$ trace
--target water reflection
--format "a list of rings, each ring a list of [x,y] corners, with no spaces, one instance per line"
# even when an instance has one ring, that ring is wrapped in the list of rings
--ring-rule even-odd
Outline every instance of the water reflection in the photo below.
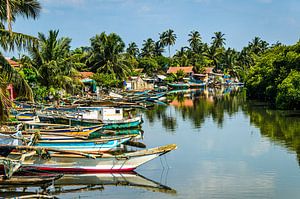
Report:
[[[176,113],[180,113],[183,120],[190,119],[193,123],[195,128],[200,128],[205,121],[206,118],[211,117],[221,128],[224,120],[224,114],[226,113],[231,116],[242,108],[245,102],[245,93],[238,87],[227,87],[225,88],[216,89],[196,90],[181,90],[173,91],[167,96],[168,101],[171,106],[159,106],[152,110],[146,112],[145,114],[150,123],[153,123],[157,121],[162,121],[162,125],[168,130],[175,131],[177,123]],[[175,111],[171,110],[175,108]]]
[[[300,111],[279,111],[268,109],[264,103],[246,101],[245,92],[243,89],[236,87],[225,87],[218,89],[190,90],[174,91],[168,95],[167,99],[170,106],[159,106],[152,110],[145,113],[145,114],[151,124],[152,123],[160,121],[163,127],[170,132],[175,132],[179,121],[191,121],[195,129],[200,129],[206,120],[212,118],[213,122],[220,128],[223,128],[224,119],[228,116],[230,118],[235,116],[239,112],[241,112],[249,117],[251,125],[259,128],[262,135],[278,145],[281,145],[293,152],[297,153],[298,162],[300,166],[300,136],[299,132],[300,128]]]
[[[164,193],[172,195],[176,195],[177,191],[169,187],[158,182],[154,181],[135,172],[128,172],[126,173],[111,173],[89,174],[66,174],[60,179],[54,182],[53,184],[46,188],[22,186],[6,187],[0,187],[0,198],[18,198],[22,197],[31,198],[55,198],[61,196],[65,195],[63,194],[76,193],[76,197],[80,197],[80,193],[83,193],[89,191],[103,191],[105,188],[105,186],[121,186],[131,188],[138,188],[143,189],[147,191]]]

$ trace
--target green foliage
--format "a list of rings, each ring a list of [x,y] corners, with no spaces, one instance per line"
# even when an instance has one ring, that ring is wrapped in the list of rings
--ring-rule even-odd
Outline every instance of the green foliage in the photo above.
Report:
[[[26,80],[27,80],[28,83],[32,85],[33,84],[37,83],[38,81],[38,76],[36,71],[32,68],[24,68],[26,67],[22,68],[19,72],[22,77]]]
[[[287,78],[284,79],[281,84],[278,85],[278,93],[276,99],[276,103],[279,108],[284,109],[300,109],[300,72],[298,71],[292,70],[294,71],[291,71]]]
[[[299,109],[299,98],[296,96],[299,95],[299,87],[295,78],[298,77],[297,73],[299,73],[300,65],[300,52],[295,49],[299,49],[300,43],[299,42],[293,46],[276,46],[262,53],[261,52],[259,56],[255,56],[255,65],[250,68],[246,77],[246,82],[247,94],[250,98],[266,100],[278,108]],[[290,84],[295,83],[295,86]]]
[[[95,73],[92,77],[92,79],[94,79],[97,83],[99,86],[106,87],[121,87],[122,85],[122,80],[118,79],[112,74],[99,73]]]
[[[139,61],[139,68],[143,68],[145,73],[148,73],[146,74],[151,75],[158,70],[159,66],[157,62],[154,58],[146,57],[145,58],[141,58]]]

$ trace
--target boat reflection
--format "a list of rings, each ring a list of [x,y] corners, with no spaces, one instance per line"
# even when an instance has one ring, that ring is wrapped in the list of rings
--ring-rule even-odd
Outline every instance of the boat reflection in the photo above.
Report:
[[[26,186],[21,185],[8,187],[0,187],[0,198],[59,198],[60,194],[73,193],[79,193],[85,191],[92,191],[99,190],[101,191],[105,189],[105,186],[122,186],[130,188],[138,188],[146,190],[152,192],[157,192],[175,195],[177,194],[177,191],[167,186],[160,183],[147,178],[135,172],[127,172],[125,173],[115,173],[81,174],[66,174],[60,179],[55,181],[50,185],[46,188],[38,185]]]
[[[78,192],[94,190],[104,190],[104,186],[123,186],[135,188],[141,188],[153,192],[158,192],[170,194],[177,194],[176,190],[169,187],[160,183],[147,178],[135,172],[128,172],[124,173],[113,173],[91,174],[65,174],[64,177],[55,182],[55,192],[53,192],[54,195],[62,193]]]

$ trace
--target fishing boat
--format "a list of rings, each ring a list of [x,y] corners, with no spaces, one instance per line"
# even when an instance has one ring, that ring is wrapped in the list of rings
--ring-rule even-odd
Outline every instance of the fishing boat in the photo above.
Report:
[[[19,172],[15,172],[10,178],[6,178],[5,175],[0,175],[0,187],[13,186],[21,186],[25,187],[30,186],[34,186],[47,187],[55,181],[63,176],[62,174],[57,174],[34,171],[34,172],[25,169]]]
[[[87,173],[91,172],[95,173],[114,172],[127,172],[132,171],[141,165],[155,158],[163,155],[167,153],[176,149],[178,147],[174,144],[170,144],[164,146],[143,150],[133,152],[129,152],[116,155],[105,153],[98,155],[93,155],[92,158],[86,158],[82,155],[57,153],[53,153],[50,155],[51,159],[45,159],[38,155],[26,157],[22,163],[22,168],[33,168],[41,170],[51,171],[56,172],[74,172]],[[17,158],[21,155],[12,152],[7,156],[13,159]],[[36,147],[25,147],[28,149],[36,150]],[[0,146],[0,149],[4,147]],[[45,147],[44,150],[48,150]]]
[[[173,90],[182,89],[188,89],[190,85],[187,83],[180,82],[182,83],[178,82],[180,83],[169,83],[167,84],[170,89],[175,89]]]
[[[192,88],[190,89],[195,88],[199,88],[207,86],[206,85],[206,83],[202,82],[203,83],[198,82],[200,83],[194,82],[189,82],[188,85],[189,83],[189,88]]]
[[[96,110],[94,106],[93,110],[82,111],[82,112],[64,115],[65,116],[59,115],[55,115],[47,114],[39,115],[40,120],[43,122],[47,122],[61,124],[68,124],[72,126],[76,126],[80,125],[81,126],[102,125],[102,129],[120,129],[135,128],[139,126],[143,121],[141,116],[131,117],[125,118],[123,114],[123,108],[106,107],[102,107]]]
[[[114,150],[115,148],[128,141],[137,136],[138,135],[126,135],[114,136],[107,138],[89,139],[85,138],[68,136],[64,136],[42,135],[40,139],[35,142],[34,146],[45,147],[56,148],[62,150],[76,151],[80,151],[92,153],[96,153]]]
[[[48,134],[52,133],[52,135],[56,135],[61,134],[75,136],[88,136],[92,133],[96,132],[103,129],[103,126],[101,125],[97,125],[93,126],[85,126],[87,127],[81,126],[65,128],[46,129],[27,129],[26,131],[27,133],[34,132],[39,132],[42,134]]]

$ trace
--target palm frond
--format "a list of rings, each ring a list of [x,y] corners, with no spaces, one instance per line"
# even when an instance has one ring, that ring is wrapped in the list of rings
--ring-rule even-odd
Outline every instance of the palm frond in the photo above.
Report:
[[[19,50],[29,47],[31,47],[37,44],[38,39],[32,36],[16,32],[11,32],[11,34],[8,30],[2,29],[0,29],[0,45],[3,49],[7,51],[7,50],[12,51],[16,48]]]

